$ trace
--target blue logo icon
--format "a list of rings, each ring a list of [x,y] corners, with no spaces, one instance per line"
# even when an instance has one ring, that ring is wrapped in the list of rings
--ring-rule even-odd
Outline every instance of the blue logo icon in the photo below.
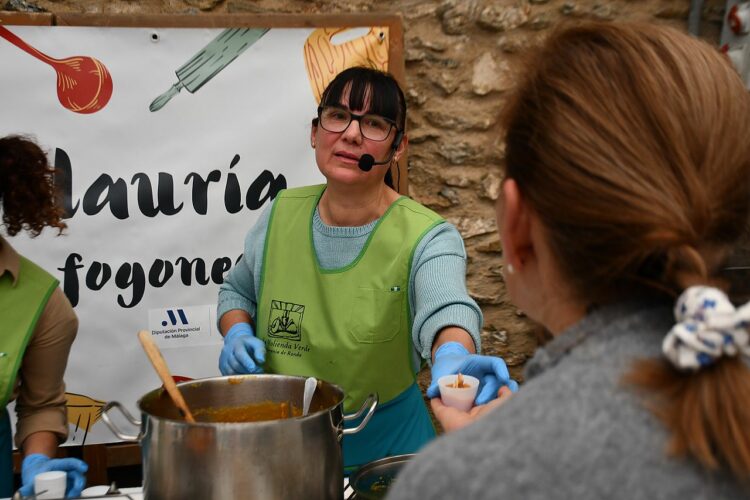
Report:
[[[178,320],[177,316],[179,316],[179,320],[182,325],[188,325],[188,320],[183,309],[176,309],[177,317],[175,314],[175,310],[168,309],[167,314],[169,318],[169,322],[167,321],[162,321],[162,326],[165,327],[169,324],[173,325],[173,326],[177,325]]]

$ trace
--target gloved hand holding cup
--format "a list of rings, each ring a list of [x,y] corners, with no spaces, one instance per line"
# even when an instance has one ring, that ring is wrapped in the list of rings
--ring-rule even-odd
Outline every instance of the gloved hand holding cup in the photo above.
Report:
[[[80,459],[74,458],[50,458],[40,453],[34,453],[25,457],[21,466],[21,479],[22,485],[18,492],[23,496],[36,495],[38,499],[49,498],[78,497],[86,484],[86,473],[88,469],[88,465]]]
[[[498,390],[503,386],[507,386],[515,393],[518,389],[518,385],[510,376],[506,364],[500,357],[472,354],[459,342],[452,341],[441,344],[435,353],[432,369],[432,381],[426,392],[427,398],[437,398],[440,394],[439,379],[446,375],[454,375],[459,373],[470,376],[478,380],[478,391],[475,401],[476,405],[486,404],[497,397]]]

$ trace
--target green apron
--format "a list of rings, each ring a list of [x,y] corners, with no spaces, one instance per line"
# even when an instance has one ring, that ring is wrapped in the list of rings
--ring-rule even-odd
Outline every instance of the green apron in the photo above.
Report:
[[[10,422],[5,408],[12,394],[13,387],[22,358],[37,322],[51,295],[58,285],[58,281],[48,273],[24,257],[20,257],[20,267],[18,280],[13,284],[12,276],[7,272],[0,276],[0,407],[3,411],[0,417],[0,496],[9,497],[13,494],[12,467],[12,439]]]
[[[411,319],[407,289],[414,250],[423,236],[444,219],[405,196],[394,202],[380,219],[358,257],[350,264],[340,269],[324,270],[319,265],[312,241],[312,223],[314,212],[325,186],[320,185],[282,191],[274,202],[265,244],[256,322],[258,337],[265,341],[267,349],[265,369],[269,372],[315,377],[338,384],[345,391],[344,412],[351,413],[358,410],[369,393],[378,393],[380,404],[375,416],[361,433],[344,437],[344,465],[355,465],[398,452],[414,451],[435,434],[416,382],[416,368],[412,363]],[[392,433],[384,437],[382,427],[396,423]],[[410,428],[413,432],[400,432]]]

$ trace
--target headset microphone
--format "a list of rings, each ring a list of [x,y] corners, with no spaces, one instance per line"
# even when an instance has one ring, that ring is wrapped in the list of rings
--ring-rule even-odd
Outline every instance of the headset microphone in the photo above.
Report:
[[[388,157],[382,161],[376,161],[372,155],[368,154],[363,154],[358,161],[358,166],[362,171],[369,172],[374,165],[382,165],[390,163],[396,151],[399,146],[403,136],[403,132],[399,131],[395,138]]]
[[[373,156],[369,154],[365,154],[361,156],[358,162],[358,166],[362,171],[369,172],[374,165],[381,165],[386,164],[390,162],[396,150],[392,149],[388,157],[383,161],[376,162]]]

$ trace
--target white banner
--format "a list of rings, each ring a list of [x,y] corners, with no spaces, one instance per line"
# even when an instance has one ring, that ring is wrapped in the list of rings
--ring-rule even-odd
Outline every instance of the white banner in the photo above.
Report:
[[[136,331],[150,329],[175,376],[194,378],[217,376],[221,337],[216,328],[215,307],[220,282],[242,253],[245,235],[261,211],[281,188],[323,182],[310,147],[310,128],[317,104],[314,40],[330,40],[331,30],[293,29],[250,30],[224,29],[48,27],[6,26],[0,36],[0,92],[4,96],[0,119],[0,135],[31,134],[48,151],[51,161],[66,175],[58,179],[66,195],[68,229],[63,237],[48,229],[35,240],[20,234],[8,241],[20,252],[57,276],[80,317],[80,328],[70,356],[66,378],[71,429],[70,444],[116,441],[98,417],[104,401],[118,400],[137,413],[136,399],[160,384],[138,342]],[[382,29],[361,32],[338,48],[359,41],[374,47],[372,54],[388,54]],[[339,61],[328,69],[333,74],[353,61]]]

